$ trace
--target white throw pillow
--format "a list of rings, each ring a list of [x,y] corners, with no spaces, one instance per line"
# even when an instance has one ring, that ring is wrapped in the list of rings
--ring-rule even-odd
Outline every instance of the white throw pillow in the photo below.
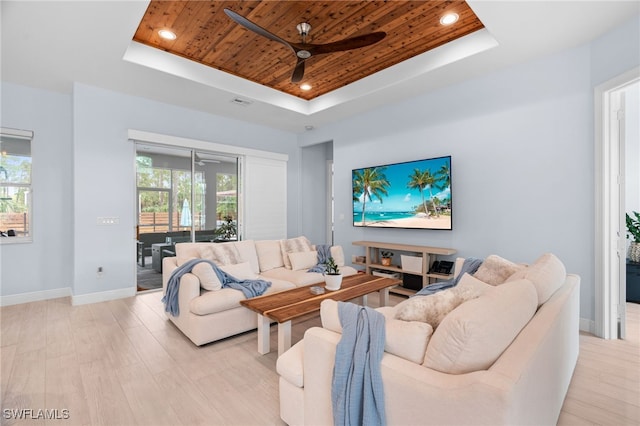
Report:
[[[482,290],[478,286],[472,285],[463,285],[440,291],[431,295],[423,296],[414,296],[402,302],[396,306],[395,318],[404,321],[418,321],[427,323],[436,329],[444,318],[453,310],[463,303],[471,299],[478,297],[482,294]],[[469,274],[465,274],[461,280],[465,278]]]
[[[532,282],[536,289],[538,297],[538,307],[546,302],[562,285],[566,278],[566,270],[564,265],[554,254],[548,253],[538,258],[533,264],[520,270],[510,277],[507,281],[512,281],[522,279],[526,279]]]
[[[309,252],[313,250],[311,244],[307,238],[303,236],[292,238],[293,239],[280,240],[280,245],[281,255],[283,259],[284,266],[288,269],[293,269],[288,255],[289,253],[304,252]]]
[[[298,252],[288,253],[288,257],[290,261],[292,271],[293,270],[302,270],[309,269],[316,265],[318,261],[318,255],[317,251],[305,251],[303,252]]]
[[[334,260],[339,267],[345,265],[345,260],[343,250],[341,246],[338,245],[330,247],[330,254],[334,259]]]
[[[266,271],[284,266],[284,262],[281,254],[280,243],[278,240],[261,240],[259,241],[255,241],[255,245],[261,273],[262,272]]]
[[[425,354],[424,366],[448,374],[461,374],[488,369],[511,343],[534,315],[537,307],[537,293],[532,283],[527,280],[516,280],[496,287],[480,296],[461,305],[444,318],[437,330],[433,333]]]
[[[433,331],[432,327],[428,324],[420,322],[408,322],[393,319],[389,313],[390,309],[380,308],[377,310],[385,316],[385,352],[389,353],[418,364],[422,364],[424,358],[428,343]],[[339,317],[338,310],[338,302],[330,299],[321,302],[320,309],[322,323],[322,327],[337,333],[342,333],[342,328]]]
[[[206,290],[212,291],[216,291],[222,289],[222,285],[215,272],[210,264],[206,262],[200,262],[194,266],[191,272],[199,279],[201,287]]]
[[[524,268],[524,265],[519,265],[501,257],[496,255],[491,255],[486,258],[478,269],[473,275],[478,279],[490,285],[498,285],[503,283],[512,275],[519,270]]]
[[[240,254],[234,243],[215,243],[208,245],[208,251],[204,252],[202,257],[213,261],[217,266],[236,264],[241,262]]]
[[[259,263],[258,259],[254,241],[252,240],[244,240],[233,243],[236,248],[237,249],[241,259],[241,262],[249,262],[253,270],[257,275],[260,271]]]
[[[254,273],[252,268],[249,262],[243,262],[237,264],[220,266],[220,269],[235,278],[239,280],[250,280],[257,279],[258,275]]]

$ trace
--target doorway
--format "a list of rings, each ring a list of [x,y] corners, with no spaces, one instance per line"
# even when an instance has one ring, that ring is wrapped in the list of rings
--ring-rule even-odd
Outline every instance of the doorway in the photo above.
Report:
[[[640,211],[640,179],[637,174],[640,146],[638,131],[640,127],[638,107],[640,86],[640,67],[615,78],[597,87],[595,91],[596,129],[596,237],[595,252],[596,264],[595,303],[595,334],[606,339],[624,339],[626,331],[626,277],[627,233],[625,221],[625,214],[630,211]]]
[[[238,177],[239,157],[226,154],[136,142],[136,203],[137,287],[138,291],[156,290],[162,288],[162,267],[164,258],[176,256],[175,244],[183,242],[212,242],[238,239],[239,220],[238,207]]]

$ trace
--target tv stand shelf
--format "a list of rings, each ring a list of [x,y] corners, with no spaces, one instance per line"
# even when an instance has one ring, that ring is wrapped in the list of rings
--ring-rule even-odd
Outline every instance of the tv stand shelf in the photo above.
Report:
[[[422,287],[429,285],[432,279],[443,280],[450,279],[453,274],[444,274],[430,273],[431,266],[438,256],[449,256],[456,253],[456,249],[446,248],[381,242],[367,241],[353,241],[353,245],[365,247],[365,262],[352,262],[356,265],[364,266],[367,274],[371,274],[373,270],[377,270],[395,272],[402,274],[408,273],[409,274],[422,276]],[[380,250],[385,250],[405,253],[409,255],[419,255],[422,259],[422,265],[421,272],[417,272],[404,270],[401,266],[393,265],[388,266],[381,263]],[[399,286],[389,290],[393,292],[408,295],[414,294],[416,291]]]

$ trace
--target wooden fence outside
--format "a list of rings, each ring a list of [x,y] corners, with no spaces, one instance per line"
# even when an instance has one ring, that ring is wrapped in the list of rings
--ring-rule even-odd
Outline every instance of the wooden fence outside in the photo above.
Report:
[[[0,231],[15,230],[18,236],[24,235],[28,232],[29,228],[29,219],[27,213],[0,213]]]
[[[172,231],[190,230],[190,226],[186,227],[180,226],[181,212],[174,212],[171,217],[173,226],[172,229],[169,229],[169,212],[144,212],[139,214],[138,221],[139,229],[139,233],[165,232]],[[195,218],[196,230],[200,229],[197,224],[201,223],[201,214],[195,214]]]

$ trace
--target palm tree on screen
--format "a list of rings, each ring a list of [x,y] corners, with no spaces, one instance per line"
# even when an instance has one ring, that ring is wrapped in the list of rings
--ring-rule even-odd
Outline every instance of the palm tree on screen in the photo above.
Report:
[[[409,181],[407,187],[411,189],[418,189],[421,196],[422,203],[423,209],[424,207],[424,212],[428,214],[428,212],[424,195],[424,189],[427,183],[427,175],[428,171],[424,172],[416,168],[413,172],[409,177]]]
[[[388,195],[387,187],[391,186],[384,173],[385,167],[374,167],[355,171],[353,175],[353,190],[354,194],[361,194],[362,208],[362,225],[366,226],[365,217],[366,205],[367,199],[372,202],[375,197],[382,203],[383,201],[383,197]]]
[[[434,202],[433,191],[434,187],[438,188],[437,184],[438,182],[438,178],[432,174],[428,169],[423,172],[424,175],[425,187],[428,187],[429,191],[429,200],[430,200],[435,213],[437,218],[439,216],[438,210]]]
[[[436,175],[438,179],[439,182],[442,182],[442,186],[445,188],[449,187],[451,182],[450,175],[450,169],[448,164],[443,164],[437,172]]]

